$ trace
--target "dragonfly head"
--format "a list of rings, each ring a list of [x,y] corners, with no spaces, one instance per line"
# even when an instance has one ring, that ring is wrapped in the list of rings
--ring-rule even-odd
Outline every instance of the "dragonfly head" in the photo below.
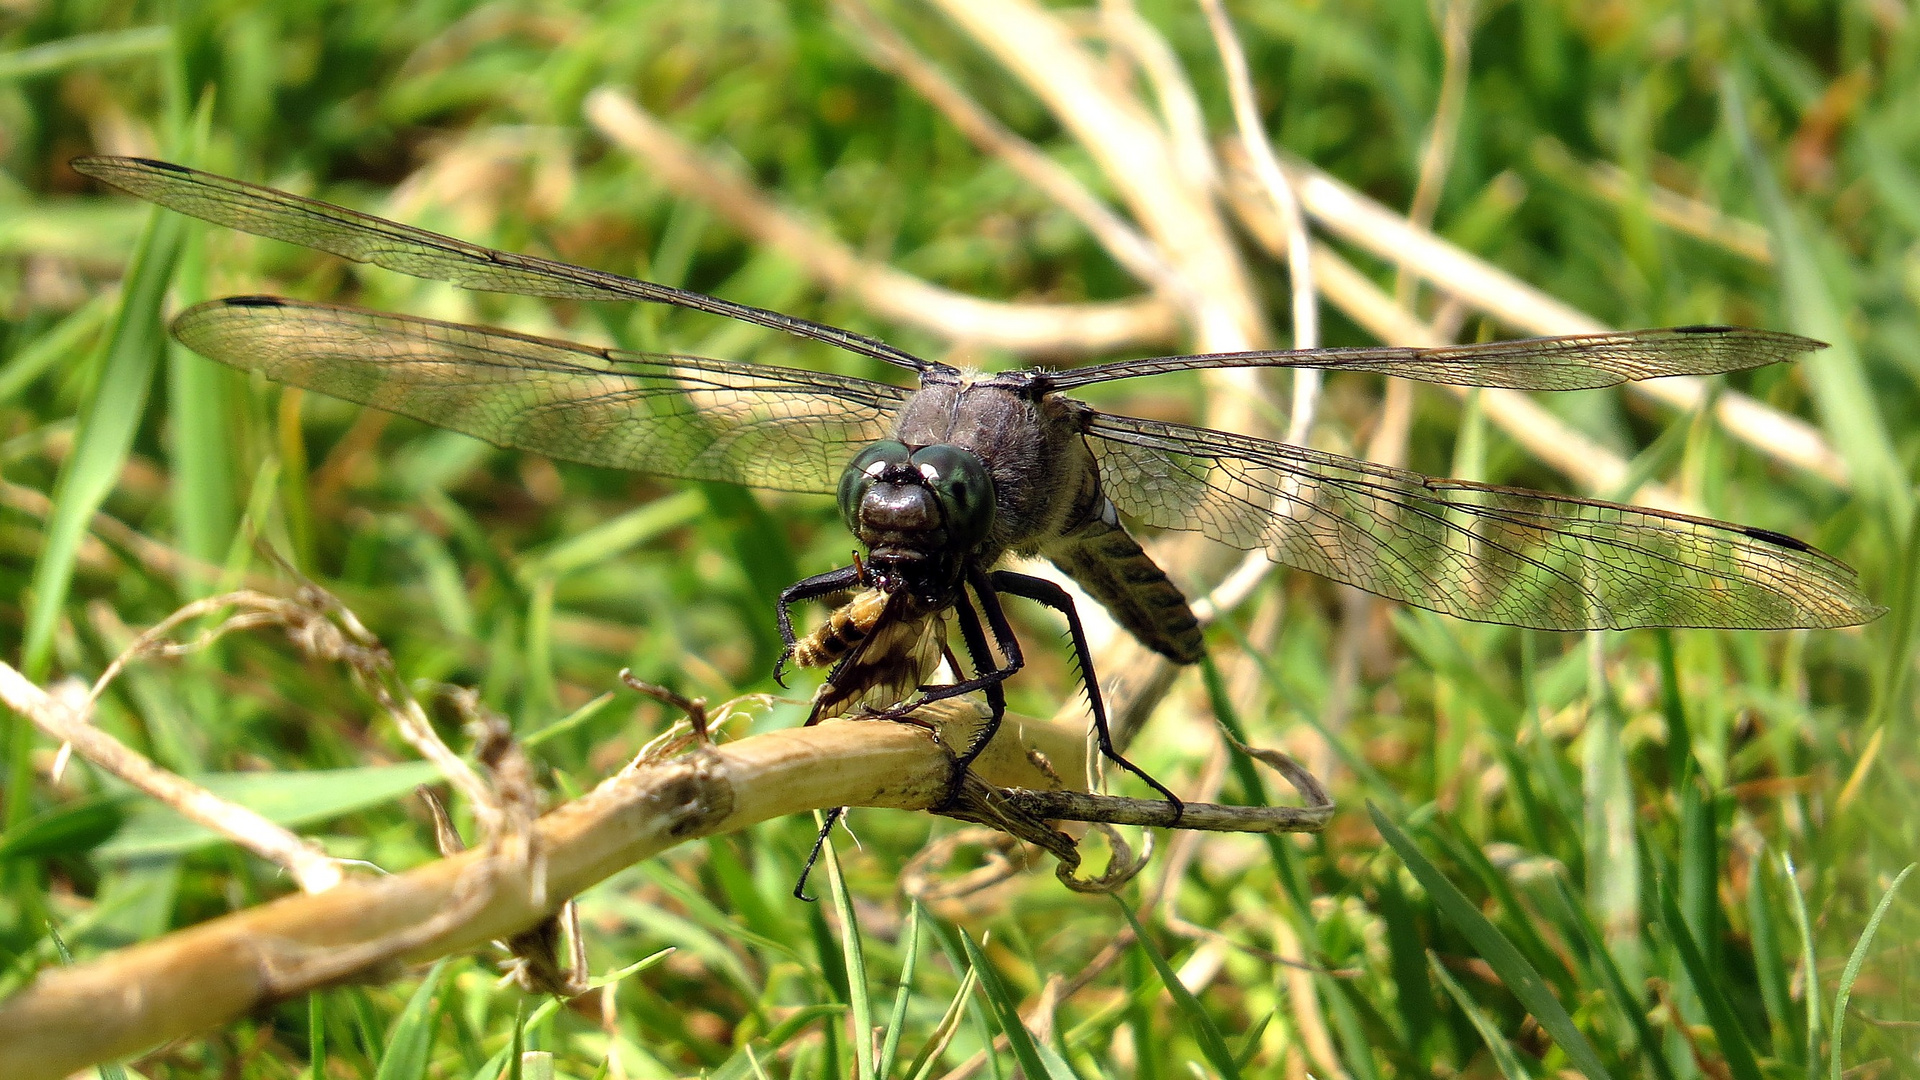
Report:
[[[973,553],[989,536],[995,517],[994,485],[983,463],[971,452],[945,443],[914,449],[891,439],[871,444],[848,465],[838,489],[839,507],[850,530],[867,546],[883,588],[947,589],[958,579],[965,556]],[[891,587],[883,580],[889,576],[897,578]]]

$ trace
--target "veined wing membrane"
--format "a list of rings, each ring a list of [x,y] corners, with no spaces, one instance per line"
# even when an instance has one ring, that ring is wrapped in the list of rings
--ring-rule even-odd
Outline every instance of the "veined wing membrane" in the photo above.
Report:
[[[659,303],[719,315],[817,341],[917,371],[937,366],[878,340],[840,328],[679,289],[546,259],[496,250],[318,201],[161,161],[133,157],[89,156],[73,160],[75,170],[154,203],[199,219],[408,274],[476,290],[591,301],[637,301]]]
[[[410,417],[498,444],[572,461],[676,477],[805,492],[831,493],[857,447],[886,435],[893,415],[911,391],[887,384],[796,369],[683,356],[625,352],[471,326],[267,297],[241,297],[203,303],[180,314],[172,327],[179,340],[202,355],[271,379]]]
[[[1537,390],[1594,389],[1630,381],[1685,374],[1704,375],[1749,369],[1783,361],[1826,344],[1793,334],[1727,326],[1685,327],[1502,341],[1433,348],[1388,347],[1266,351],[1136,359],[1073,369],[1049,375],[1052,386],[1061,390],[1118,379],[1204,368],[1277,367],[1368,371],[1441,384]]]
[[[1865,622],[1880,611],[1860,595],[1851,568],[1787,536],[1733,524],[1610,503],[1435,478],[1289,445],[1170,423],[1101,414],[1087,429],[1107,495],[1120,509],[1153,526],[1195,530],[1241,549],[1262,549],[1277,562],[1459,618],[1557,630],[1674,626],[1745,628],[1831,627]]]

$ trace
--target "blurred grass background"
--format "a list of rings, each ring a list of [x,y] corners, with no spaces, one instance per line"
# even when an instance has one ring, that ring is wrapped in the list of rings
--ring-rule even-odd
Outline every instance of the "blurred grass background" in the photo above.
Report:
[[[1911,502],[1920,424],[1920,17],[1898,1],[1482,4],[1459,136],[1435,221],[1441,234],[1615,326],[1731,321],[1799,330],[1836,343],[1821,359],[1734,376],[1729,384],[1820,424],[1854,469],[1856,493],[1780,468],[1701,423],[1605,392],[1542,401],[1717,514],[1810,539],[1853,564],[1890,616],[1854,632],[1544,635],[1394,611],[1370,646],[1352,717],[1333,736],[1339,818],[1314,841],[1204,840],[1174,880],[1129,893],[1153,947],[1101,951],[1131,931],[1113,903],[1067,893],[1042,869],[967,901],[917,915],[895,889],[904,863],[949,824],[897,813],[855,813],[860,846],[840,845],[849,904],[802,906],[787,896],[814,824],[785,820],[632,868],[584,899],[589,956],[601,973],[674,946],[667,961],[524,1027],[564,1076],[845,1075],[856,1061],[840,1014],[862,984],[887,1006],[909,961],[893,1075],[906,1075],[974,963],[989,963],[930,1075],[963,1065],[1022,1003],[1039,1038],[973,1074],[1117,1075],[1540,1076],[1581,1069],[1662,1079],[1920,1075],[1920,888],[1894,892],[1870,941],[1867,921],[1920,846]],[[158,3],[23,0],[0,7],[0,596],[0,648],[34,677],[95,674],[142,628],[191,598],[260,573],[256,532],[360,612],[410,678],[469,684],[529,734],[598,699],[619,667],[713,698],[770,688],[775,591],[845,560],[849,540],[829,501],[684,485],[519,457],[415,424],[250,384],[163,341],[159,315],[211,294],[274,292],[593,338],[642,338],[772,362],[853,363],[775,351],[760,335],[662,328],[656,316],[473,295],[174,220],[84,183],[65,162],[88,151],[166,156],[454,233],[839,323],[939,356],[944,343],[877,322],[677,199],[580,121],[587,91],[616,85],[864,253],[950,287],[991,297],[1067,301],[1130,296],[1133,285],[1074,223],[861,57],[848,28],[817,3]],[[182,774],[250,773],[335,854],[402,869],[433,852],[402,745],[343,676],[264,636],[133,672],[104,698],[97,722]],[[287,891],[274,869],[176,830],[79,764],[51,780],[53,748],[16,718],[7,722],[0,874],[0,995],[59,960],[54,931],[81,959]],[[1393,207],[1410,199],[1444,64],[1435,10],[1412,0],[1327,5],[1279,1],[1234,5],[1275,141]],[[481,1076],[533,1006],[470,957],[437,967],[415,1009],[412,984],[333,990],[137,1062],[148,1076],[388,1075]],[[1340,605],[1324,584],[1289,574],[1279,646],[1264,655],[1265,705],[1238,717],[1256,743],[1283,744],[1326,714]],[[1421,470],[1554,488],[1563,484],[1448,395],[1421,392],[1409,460]],[[936,15],[909,7],[889,15],[1005,120],[1097,186],[1098,175],[1037,104]],[[555,797],[579,792],[616,767],[671,718],[623,697],[537,746]],[[1131,755],[1181,790],[1205,768],[1207,695],[1190,679]],[[1184,61],[1218,132],[1231,124],[1205,21],[1193,6],[1141,4]],[[1379,386],[1335,380],[1315,441],[1348,452],[1363,439]],[[1046,715],[1073,690],[1037,619],[1014,706]],[[1659,190],[1690,196],[1729,217],[1705,240],[1656,214]],[[1510,958],[1503,941],[1569,1014],[1577,1042],[1529,1009]],[[1817,364],[1857,365],[1860,393],[1837,412]],[[1131,407],[1205,415],[1178,384]],[[1194,990],[1168,1006],[1158,955]],[[1362,808],[1369,800],[1400,830],[1397,854]],[[1284,276],[1262,263],[1263,288],[1284,313]],[[1333,316],[1328,344],[1367,343]],[[1093,971],[1057,1001],[1043,986]]]

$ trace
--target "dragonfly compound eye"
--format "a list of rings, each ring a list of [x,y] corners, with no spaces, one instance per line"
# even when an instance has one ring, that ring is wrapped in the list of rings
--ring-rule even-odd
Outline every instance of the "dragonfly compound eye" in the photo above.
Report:
[[[985,537],[993,525],[996,507],[994,487],[990,475],[978,457],[971,452],[950,444],[934,444],[914,452],[910,463],[937,496],[945,516],[950,540],[969,549]]]
[[[881,440],[870,445],[854,458],[844,471],[838,487],[837,500],[843,519],[850,531],[859,534],[859,514],[861,506],[873,484],[885,473],[909,467],[911,452],[904,444],[891,440]]]

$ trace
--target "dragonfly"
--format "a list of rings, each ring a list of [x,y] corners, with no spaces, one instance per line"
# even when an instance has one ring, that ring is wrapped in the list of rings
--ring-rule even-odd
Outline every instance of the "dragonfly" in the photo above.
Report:
[[[1721,374],[1784,361],[1823,344],[1781,331],[1701,325],[1424,348],[1375,347],[1237,352],[1122,360],[1063,370],[966,371],[839,327],[638,279],[470,243],[326,203],[161,161],[92,155],[74,160],[74,169],[158,205],[224,226],[468,289],[566,300],[643,302],[708,313],[812,341],[912,373],[914,386],[776,365],[602,347],[352,307],[256,295],[210,300],[178,314],[171,332],[201,356],[278,381],[552,458],[692,480],[836,495],[843,520],[865,550],[851,565],[806,578],[780,593],[775,615],[789,652],[796,644],[790,608],[799,602],[875,592],[865,611],[911,629],[951,613],[974,673],[919,690],[895,715],[942,698],[983,691],[993,713],[957,759],[956,779],[990,739],[1005,708],[1003,683],[1025,663],[1000,597],[1028,599],[1064,615],[1101,752],[1179,806],[1177,796],[1120,754],[1111,737],[1086,634],[1070,594],[1054,580],[998,566],[1005,556],[1045,557],[1147,647],[1183,665],[1203,656],[1203,631],[1184,595],[1129,531],[1129,525],[1191,531],[1331,580],[1457,618],[1548,630],[1696,627],[1771,629],[1855,625],[1877,616],[1848,566],[1802,541],[1772,530],[1624,504],[1430,476],[1295,445],[1185,424],[1098,411],[1069,392],[1115,381],[1210,368],[1303,368],[1377,373],[1430,382],[1527,390],[1583,390],[1661,376]]]

